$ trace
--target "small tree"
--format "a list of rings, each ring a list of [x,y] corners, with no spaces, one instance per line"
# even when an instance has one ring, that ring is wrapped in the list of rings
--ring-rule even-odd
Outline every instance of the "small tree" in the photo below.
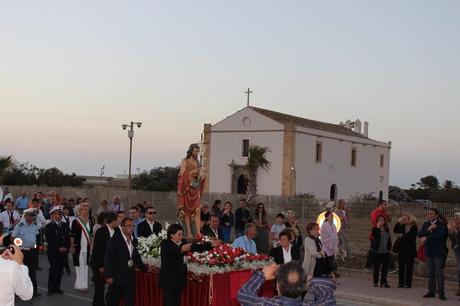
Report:
[[[248,159],[246,164],[244,168],[244,173],[247,180],[247,202],[251,204],[257,194],[257,175],[259,167],[265,171],[268,171],[270,167],[271,163],[266,157],[266,153],[271,151],[268,147],[264,147],[255,145],[249,146],[248,155]]]
[[[430,175],[429,176],[423,177],[420,180],[417,184],[419,186],[424,189],[428,189],[432,190],[439,189],[439,181],[436,176]]]
[[[3,183],[3,175],[4,175],[6,170],[12,165],[12,156],[7,156],[5,157],[0,157],[0,183]]]

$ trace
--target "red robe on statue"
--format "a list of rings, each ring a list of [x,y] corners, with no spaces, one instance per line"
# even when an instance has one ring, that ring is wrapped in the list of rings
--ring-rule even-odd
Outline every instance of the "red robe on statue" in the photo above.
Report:
[[[199,167],[193,164],[190,159],[184,159],[182,162],[180,171],[178,179],[178,211],[183,210],[186,216],[192,216],[201,205],[201,195],[204,189],[204,180],[198,176],[199,171]]]

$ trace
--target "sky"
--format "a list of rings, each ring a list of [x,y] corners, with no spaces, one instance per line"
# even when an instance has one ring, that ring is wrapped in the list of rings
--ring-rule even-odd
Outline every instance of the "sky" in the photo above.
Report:
[[[250,104],[286,113],[332,123],[358,118],[370,123],[369,136],[380,141],[392,141],[390,183],[405,187],[418,181],[420,177],[433,174],[441,180],[450,179],[460,184],[460,144],[458,140],[460,129],[460,17],[460,1],[266,1],[56,1],[0,1],[0,129],[2,136],[0,155],[13,155],[16,160],[44,167],[56,166],[66,172],[87,175],[98,175],[103,164],[107,175],[124,174],[128,169],[129,141],[120,124],[132,121],[142,121],[142,127],[135,130],[133,145],[133,172],[160,166],[178,166],[190,143],[199,141],[204,123],[215,123],[245,106],[246,98],[243,92],[249,87],[254,91]]]

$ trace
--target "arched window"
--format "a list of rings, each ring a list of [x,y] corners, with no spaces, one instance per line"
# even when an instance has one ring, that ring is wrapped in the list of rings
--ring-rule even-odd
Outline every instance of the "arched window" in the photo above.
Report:
[[[383,199],[383,191],[380,191],[379,194],[379,201],[382,201]]]
[[[330,200],[332,201],[336,201],[337,197],[337,186],[334,184],[332,184],[330,188]]]
[[[239,176],[237,183],[237,193],[240,194],[246,194],[247,190],[247,181],[243,174]]]

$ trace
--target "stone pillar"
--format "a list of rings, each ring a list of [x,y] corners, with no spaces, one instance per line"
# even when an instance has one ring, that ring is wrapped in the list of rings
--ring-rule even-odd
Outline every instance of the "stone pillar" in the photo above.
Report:
[[[284,128],[283,151],[282,179],[282,196],[289,196],[294,195],[295,191],[295,178],[292,169],[295,165],[295,156],[296,134],[296,126],[292,123],[287,123]]]
[[[205,171],[206,179],[204,192],[209,192],[210,167],[211,147],[211,124],[204,124],[203,135],[204,154],[203,157],[204,160],[202,165],[205,169]]]

